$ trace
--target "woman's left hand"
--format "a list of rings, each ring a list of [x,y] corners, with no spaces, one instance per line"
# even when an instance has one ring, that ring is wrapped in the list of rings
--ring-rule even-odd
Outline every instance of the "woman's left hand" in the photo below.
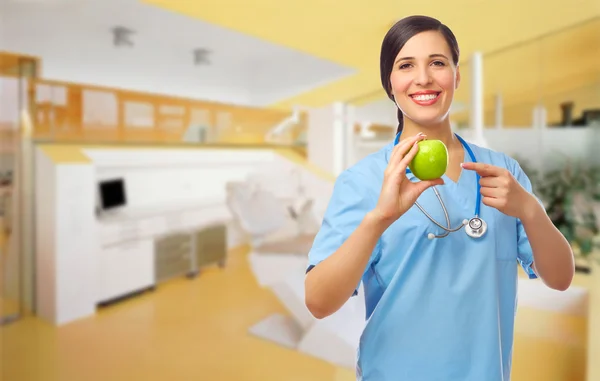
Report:
[[[476,163],[469,162],[461,164],[463,168],[477,172],[480,176],[480,180],[482,200],[483,204],[495,208],[503,213],[520,219],[524,218],[530,209],[528,206],[532,204],[533,196],[524,188],[521,185],[507,169],[483,163]]]

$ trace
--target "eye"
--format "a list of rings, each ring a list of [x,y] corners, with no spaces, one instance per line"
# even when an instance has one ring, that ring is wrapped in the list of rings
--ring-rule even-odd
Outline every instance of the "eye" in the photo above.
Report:
[[[445,63],[442,61],[436,60],[438,61],[434,61],[432,64],[435,66],[445,66]]]
[[[399,69],[406,69],[412,64],[406,63],[402,64],[399,67]]]

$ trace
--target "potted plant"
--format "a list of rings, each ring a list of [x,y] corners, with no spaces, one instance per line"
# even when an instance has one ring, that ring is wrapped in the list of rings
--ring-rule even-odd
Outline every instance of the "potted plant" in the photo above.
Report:
[[[532,182],[532,187],[535,194],[541,199],[550,218],[554,224],[564,235],[573,247],[576,258],[576,271],[582,273],[590,273],[593,260],[600,264],[600,202],[600,167],[588,166],[567,160],[558,168],[542,172],[534,169],[521,159],[519,163]]]

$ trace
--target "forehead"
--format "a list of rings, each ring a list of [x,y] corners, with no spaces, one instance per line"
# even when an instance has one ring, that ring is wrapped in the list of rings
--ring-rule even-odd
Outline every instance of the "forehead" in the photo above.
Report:
[[[398,54],[398,57],[405,57],[409,56],[412,57],[427,56],[431,54],[443,54],[450,58],[450,49],[445,39],[441,33],[436,31],[425,31],[427,32],[422,32],[410,38],[403,47]]]

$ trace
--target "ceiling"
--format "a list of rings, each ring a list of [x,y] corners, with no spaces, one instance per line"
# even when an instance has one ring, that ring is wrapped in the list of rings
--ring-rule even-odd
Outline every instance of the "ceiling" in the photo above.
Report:
[[[463,82],[457,94],[457,101],[468,104],[470,78],[468,60],[473,51],[484,52],[485,94],[487,103],[492,102],[494,93],[502,90],[505,106],[511,102],[532,102],[544,95],[575,88],[592,80],[600,81],[600,0],[530,0],[526,1],[512,0],[496,1],[468,0],[419,2],[392,0],[347,0],[343,2],[331,0],[291,0],[283,2],[279,0],[207,0],[203,1],[179,0],[139,0],[153,5],[283,46],[353,69],[355,73],[272,103],[277,107],[290,107],[296,104],[318,106],[337,101],[350,101],[360,104],[384,97],[379,80],[379,51],[382,39],[389,28],[397,19],[413,14],[425,14],[439,18],[455,32],[461,48]]]
[[[255,37],[180,14],[144,4],[138,0],[0,0],[0,50],[41,57],[42,78],[53,80],[103,86],[196,99],[261,107],[354,73],[352,68]],[[133,46],[114,46],[111,28],[122,26],[135,31],[130,37]],[[193,50],[198,48],[209,49],[208,65],[195,66]]]

